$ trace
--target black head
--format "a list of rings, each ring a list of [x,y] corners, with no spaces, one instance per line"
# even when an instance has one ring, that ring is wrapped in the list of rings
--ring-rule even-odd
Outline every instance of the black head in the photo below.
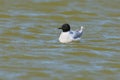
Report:
[[[57,29],[62,29],[64,33],[65,32],[70,31],[70,25],[68,24],[64,24],[59,28]]]

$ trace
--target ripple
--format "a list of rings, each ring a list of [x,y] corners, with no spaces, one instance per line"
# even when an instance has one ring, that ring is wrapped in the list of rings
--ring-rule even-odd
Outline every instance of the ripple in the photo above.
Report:
[[[31,0],[27,1],[23,0],[16,1],[12,0],[13,1],[7,0],[9,1],[0,1],[1,6],[0,15],[1,18],[0,31],[0,79],[5,80],[62,80],[111,80],[109,79],[115,80],[119,80],[120,65],[119,62],[120,61],[119,56],[119,26],[119,7],[116,7],[119,5],[117,0],[114,1],[114,3],[111,1],[85,0],[77,0],[74,2],[67,0],[68,1],[60,0]],[[80,42],[76,42],[65,44],[61,44],[58,40],[59,34],[60,32],[56,29],[64,23],[69,23],[73,29],[77,29],[81,25],[85,25],[85,28],[83,36]]]

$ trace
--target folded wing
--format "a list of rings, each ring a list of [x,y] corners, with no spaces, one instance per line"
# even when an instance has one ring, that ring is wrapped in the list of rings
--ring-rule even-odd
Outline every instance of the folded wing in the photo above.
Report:
[[[73,37],[75,39],[77,39],[81,37],[83,33],[83,26],[80,27],[82,28],[78,31],[75,31],[75,33]]]

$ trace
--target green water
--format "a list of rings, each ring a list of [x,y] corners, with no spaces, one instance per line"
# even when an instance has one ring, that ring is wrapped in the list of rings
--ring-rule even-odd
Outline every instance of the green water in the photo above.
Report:
[[[120,0],[0,0],[0,80],[120,80],[120,4],[119,6]],[[65,23],[69,23],[74,30],[79,29],[81,25],[85,27],[83,36],[80,42],[76,42],[65,44],[61,44],[58,39],[60,32],[57,28]]]

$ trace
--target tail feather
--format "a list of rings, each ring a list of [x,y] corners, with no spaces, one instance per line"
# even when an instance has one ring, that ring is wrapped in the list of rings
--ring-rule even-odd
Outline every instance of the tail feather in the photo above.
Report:
[[[83,32],[83,26],[81,26],[81,29],[79,31],[80,33]]]

